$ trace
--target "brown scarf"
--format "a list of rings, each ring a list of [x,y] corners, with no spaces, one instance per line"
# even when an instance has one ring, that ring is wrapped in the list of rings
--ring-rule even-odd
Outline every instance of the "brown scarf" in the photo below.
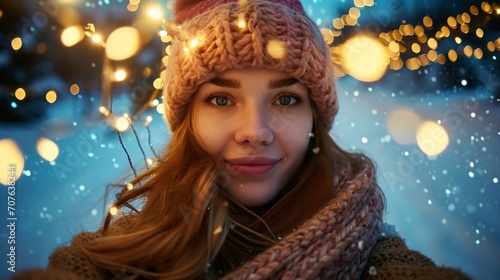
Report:
[[[384,203],[383,194],[375,182],[372,168],[366,165],[362,171],[354,176],[338,194],[335,199],[330,202],[313,217],[302,225],[300,229],[293,232],[240,268],[226,275],[223,279],[330,279],[359,278],[368,258],[370,251],[374,246],[378,237],[381,224]]]

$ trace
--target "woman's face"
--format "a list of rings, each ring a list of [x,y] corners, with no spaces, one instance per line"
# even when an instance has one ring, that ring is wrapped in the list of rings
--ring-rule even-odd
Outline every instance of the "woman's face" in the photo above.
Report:
[[[230,70],[201,85],[194,98],[194,122],[196,138],[204,149],[217,159],[218,167],[226,184],[226,191],[234,200],[247,207],[260,206],[272,200],[298,170],[306,154],[310,138],[309,134],[312,130],[313,120],[311,101],[306,86],[283,72],[258,68],[248,68],[241,70]]]

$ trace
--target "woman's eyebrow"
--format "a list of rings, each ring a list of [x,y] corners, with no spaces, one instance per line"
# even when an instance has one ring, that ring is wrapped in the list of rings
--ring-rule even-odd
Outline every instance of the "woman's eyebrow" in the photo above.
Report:
[[[298,83],[298,81],[297,79],[292,77],[287,77],[289,78],[277,79],[276,79],[269,81],[268,86],[269,89],[273,89],[285,87],[290,86],[296,83]]]
[[[238,89],[241,88],[241,84],[239,80],[228,78],[215,77],[211,79],[206,83],[210,83],[213,84],[217,86],[230,88],[234,88]]]

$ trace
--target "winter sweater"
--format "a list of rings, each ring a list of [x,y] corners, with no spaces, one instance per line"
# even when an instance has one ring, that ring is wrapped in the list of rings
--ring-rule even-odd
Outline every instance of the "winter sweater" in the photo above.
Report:
[[[224,276],[223,279],[385,279],[468,279],[470,277],[455,269],[436,266],[431,260],[418,252],[408,249],[403,240],[398,236],[382,227],[383,196],[374,179],[371,167],[367,165],[359,174],[342,176],[349,179],[342,183],[342,187],[333,199],[300,227],[284,237],[274,245],[240,267]],[[123,279],[127,274],[121,271],[111,271],[98,268],[75,245],[58,248],[50,257],[48,268],[28,271],[17,275],[14,279]],[[129,215],[118,219],[109,227],[107,234],[127,233],[134,222],[135,216]],[[74,238],[91,245],[102,235],[102,230],[95,233],[83,232]]]

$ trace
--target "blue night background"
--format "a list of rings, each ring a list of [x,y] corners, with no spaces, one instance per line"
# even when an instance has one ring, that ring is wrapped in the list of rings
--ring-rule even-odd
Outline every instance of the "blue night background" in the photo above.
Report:
[[[330,134],[344,149],[364,152],[377,163],[379,183],[385,194],[387,202],[386,221],[394,226],[410,247],[430,257],[436,264],[460,268],[475,279],[499,279],[500,275],[500,63],[500,4],[492,1],[422,0],[302,0],[305,10],[316,21],[331,49],[336,72],[340,111]],[[49,255],[56,247],[69,244],[73,235],[83,230],[93,231],[99,228],[117,190],[113,185],[125,184],[155,159],[168,142],[170,134],[163,116],[161,93],[162,60],[168,57],[170,39],[163,27],[171,15],[171,3],[166,1],[128,0],[1,0],[0,5],[0,279],[7,279],[19,271],[47,265]],[[11,245],[15,245],[15,268],[9,262],[12,258]],[[20,178],[12,180],[13,170]]]

